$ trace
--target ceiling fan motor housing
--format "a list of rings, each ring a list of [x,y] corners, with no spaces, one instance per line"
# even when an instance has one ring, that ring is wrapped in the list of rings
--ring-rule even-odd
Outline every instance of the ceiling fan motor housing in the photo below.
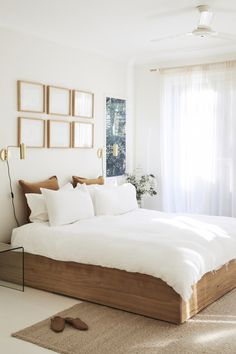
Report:
[[[195,29],[194,29],[192,33],[193,35],[202,37],[211,36],[216,34],[216,32],[212,30],[209,26],[204,26],[200,25]]]

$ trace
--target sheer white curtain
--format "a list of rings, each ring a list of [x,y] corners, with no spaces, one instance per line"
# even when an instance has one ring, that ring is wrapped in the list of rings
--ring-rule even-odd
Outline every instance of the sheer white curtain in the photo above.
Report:
[[[162,177],[164,211],[184,212],[231,216],[236,216],[236,61],[231,62],[172,69],[165,69],[161,71],[161,143]]]

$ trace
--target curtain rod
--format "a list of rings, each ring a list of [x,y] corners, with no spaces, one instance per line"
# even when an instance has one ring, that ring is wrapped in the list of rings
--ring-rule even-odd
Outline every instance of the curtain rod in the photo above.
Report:
[[[230,60],[217,62],[202,63],[189,65],[184,65],[173,67],[169,67],[151,68],[149,70],[150,72],[154,72],[168,70],[183,69],[196,67],[201,66],[213,65],[228,64],[236,64],[236,59],[232,59],[234,60]]]

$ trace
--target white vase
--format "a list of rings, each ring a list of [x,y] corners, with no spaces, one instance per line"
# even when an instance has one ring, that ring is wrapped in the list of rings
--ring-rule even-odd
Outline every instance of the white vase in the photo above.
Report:
[[[137,199],[138,207],[141,208],[142,208],[142,199]]]

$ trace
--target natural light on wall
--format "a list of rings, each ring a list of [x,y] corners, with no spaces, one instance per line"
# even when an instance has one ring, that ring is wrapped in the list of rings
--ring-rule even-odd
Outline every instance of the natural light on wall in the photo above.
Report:
[[[180,175],[181,187],[190,191],[195,187],[196,179],[206,181],[213,184],[216,182],[216,173],[214,164],[215,160],[212,155],[217,152],[216,121],[215,114],[217,102],[217,92],[208,89],[200,91],[200,92],[192,90],[187,92],[185,97],[181,99],[182,110],[183,114],[181,116],[182,122],[181,127],[180,152],[181,156]]]

